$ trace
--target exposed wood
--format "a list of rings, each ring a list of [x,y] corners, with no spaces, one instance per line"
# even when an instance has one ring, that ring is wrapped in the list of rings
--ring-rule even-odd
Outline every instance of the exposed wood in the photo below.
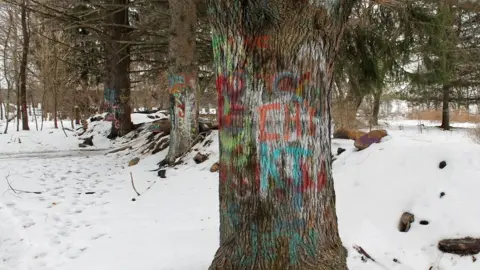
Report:
[[[446,239],[442,240],[438,243],[438,247],[440,251],[447,253],[455,254],[464,256],[469,255],[474,255],[480,253],[480,238],[476,238],[466,237],[467,238],[455,239]]]

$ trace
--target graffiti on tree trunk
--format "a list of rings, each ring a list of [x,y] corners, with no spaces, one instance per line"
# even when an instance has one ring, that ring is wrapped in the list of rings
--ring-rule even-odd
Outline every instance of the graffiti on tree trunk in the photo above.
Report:
[[[175,104],[171,112],[174,117],[172,125],[174,127],[181,127],[185,128],[184,124],[190,122],[185,119],[192,117],[191,108],[189,109],[186,108],[186,104],[189,104],[186,99],[192,99],[190,103],[192,103],[192,108],[196,107],[195,106],[195,99],[190,96],[194,94],[192,89],[195,89],[195,83],[196,79],[192,75],[184,74],[179,75],[175,75],[169,76],[168,80],[168,84],[170,95],[171,101]]]
[[[111,89],[107,88],[104,91],[104,110],[105,110],[110,114],[104,119],[107,121],[111,121],[113,122],[116,129],[120,129],[120,117],[124,112],[120,105],[119,104],[119,98],[123,103],[125,99],[125,96],[120,96],[119,95],[117,99],[117,93],[115,89]]]
[[[276,246],[282,239],[288,242],[290,264],[296,264],[299,260],[301,251],[313,257],[317,250],[318,233],[313,226],[319,220],[302,214],[305,203],[311,203],[312,197],[318,196],[327,184],[327,173],[331,172],[330,163],[326,158],[330,154],[320,154],[325,147],[317,138],[328,137],[328,127],[325,123],[327,114],[326,98],[315,97],[323,102],[314,102],[309,95],[313,93],[320,94],[320,89],[314,88],[318,81],[313,81],[312,71],[302,72],[291,70],[284,70],[269,74],[253,72],[243,63],[236,63],[228,51],[236,52],[231,46],[266,48],[268,37],[235,39],[213,36],[212,43],[217,61],[222,63],[222,69],[217,72],[216,86],[218,93],[218,107],[220,130],[220,143],[222,150],[220,165],[220,184],[233,199],[221,200],[222,219],[226,220],[235,231],[247,225],[250,226],[250,250],[237,249],[237,257],[245,267],[253,265],[258,257],[274,259]],[[251,200],[252,196],[273,199],[278,202],[279,212],[290,214],[289,220],[283,220],[279,217],[274,218],[271,227],[260,230],[254,222],[250,224],[242,224],[242,206]],[[255,171],[253,179],[246,166]]]

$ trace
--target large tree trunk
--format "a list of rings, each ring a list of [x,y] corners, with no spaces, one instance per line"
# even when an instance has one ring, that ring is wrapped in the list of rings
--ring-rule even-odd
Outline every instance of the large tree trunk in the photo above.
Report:
[[[441,128],[445,130],[449,130],[450,128],[450,122],[449,108],[450,92],[450,88],[448,85],[444,85],[442,88],[442,92],[443,96],[442,100],[443,104],[442,115],[442,121]]]
[[[220,246],[209,269],[293,269],[338,270],[347,269],[346,253],[338,233],[334,188],[332,176],[329,128],[330,118],[329,108],[333,65],[340,38],[353,1],[324,1],[311,4],[292,0],[249,1],[210,0],[210,12],[212,12],[214,60],[216,65],[219,103],[220,169],[219,195],[220,205]]]
[[[376,90],[373,95],[373,103],[372,118],[371,125],[374,126],[378,126],[378,115],[379,117],[381,99],[382,91],[380,90]]]
[[[26,78],[26,73],[28,62],[29,40],[30,39],[28,30],[27,21],[27,7],[28,1],[24,0],[21,9],[21,20],[23,39],[22,53],[22,57],[20,67],[20,98],[22,118],[22,130],[29,130],[27,107]]]
[[[129,39],[129,34],[130,30],[128,12],[128,0],[109,0],[113,7],[109,11],[109,15],[112,25],[109,27],[111,40],[106,42],[107,73],[104,91],[111,93],[111,100],[109,100],[109,105],[115,117],[113,122],[109,138],[114,138],[118,136],[123,136],[130,132],[132,128],[131,120],[130,97],[130,80],[129,76],[130,62],[130,47],[127,42]]]
[[[349,90],[347,97],[340,101],[337,101],[333,109],[333,120],[335,124],[335,129],[344,128],[349,128],[357,129],[357,114],[360,107],[363,101],[364,97],[365,96],[352,93],[355,90]]]
[[[176,158],[182,155],[190,147],[198,132],[198,122],[197,85],[196,46],[196,24],[197,20],[195,0],[169,0],[169,5],[171,17],[171,22],[169,44],[169,51],[170,65],[168,70],[169,76],[168,81],[170,96],[170,111],[172,127],[170,137],[170,145],[167,160],[170,165],[174,164]]]

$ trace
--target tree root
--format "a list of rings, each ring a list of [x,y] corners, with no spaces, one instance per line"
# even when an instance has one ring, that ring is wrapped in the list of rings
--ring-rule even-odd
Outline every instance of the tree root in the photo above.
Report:
[[[267,252],[259,248],[255,248],[255,254],[252,247],[242,247],[242,244],[249,244],[244,241],[240,241],[240,237],[244,238],[249,237],[247,232],[240,232],[224,243],[217,251],[210,267],[209,270],[251,270],[255,269],[264,270],[274,269],[297,270],[347,270],[346,258],[347,254],[346,249],[342,246],[331,248],[318,248],[314,256],[308,255],[309,251],[300,246],[297,251],[298,259],[293,265],[291,261],[291,251],[288,245],[288,241],[284,241],[279,238],[277,243],[269,248]],[[249,250],[248,254],[241,254],[239,250]]]

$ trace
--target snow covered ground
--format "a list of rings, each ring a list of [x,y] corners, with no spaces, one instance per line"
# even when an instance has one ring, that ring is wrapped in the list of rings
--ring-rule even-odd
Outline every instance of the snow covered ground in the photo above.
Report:
[[[167,152],[167,148],[154,155],[140,153],[149,134],[145,129],[135,139],[127,138],[111,142],[105,138],[110,123],[92,122],[95,147],[87,148],[97,151],[85,151],[78,148],[79,139],[73,133],[52,129],[52,123],[46,123],[44,131],[14,132],[0,134],[0,270],[111,270],[207,269],[218,246],[218,173],[209,172],[210,166],[218,160],[218,143],[216,131],[210,135],[211,144],[194,148],[211,155],[206,162],[196,165],[191,158],[197,151],[191,152],[186,164],[166,172],[168,178],[159,178],[154,170]],[[380,269],[409,270],[426,269],[459,270],[480,269],[480,262],[474,262],[471,256],[463,257],[441,253],[437,248],[438,241],[444,238],[480,237],[480,197],[476,194],[480,188],[480,146],[473,144],[467,136],[467,126],[449,131],[440,131],[429,123],[421,122],[426,126],[418,127],[418,121],[389,121],[387,129],[391,135],[381,143],[360,152],[354,151],[352,140],[333,140],[332,149],[335,155],[339,146],[348,149],[333,162],[340,233],[344,245],[349,251],[348,265],[351,270],[373,270]],[[398,233],[397,226],[400,215],[407,210],[415,215],[415,222],[408,233]],[[362,246],[377,262],[363,261],[352,245]],[[131,144],[133,149],[110,154],[104,149],[114,149]],[[151,122],[145,115],[134,114],[134,123]],[[140,163],[128,168],[128,161],[140,156]],[[131,183],[130,173],[132,173],[136,188],[142,196],[136,196]],[[439,161],[446,161],[447,165],[443,170],[438,168]],[[430,221],[428,225],[419,225],[420,220]]]

